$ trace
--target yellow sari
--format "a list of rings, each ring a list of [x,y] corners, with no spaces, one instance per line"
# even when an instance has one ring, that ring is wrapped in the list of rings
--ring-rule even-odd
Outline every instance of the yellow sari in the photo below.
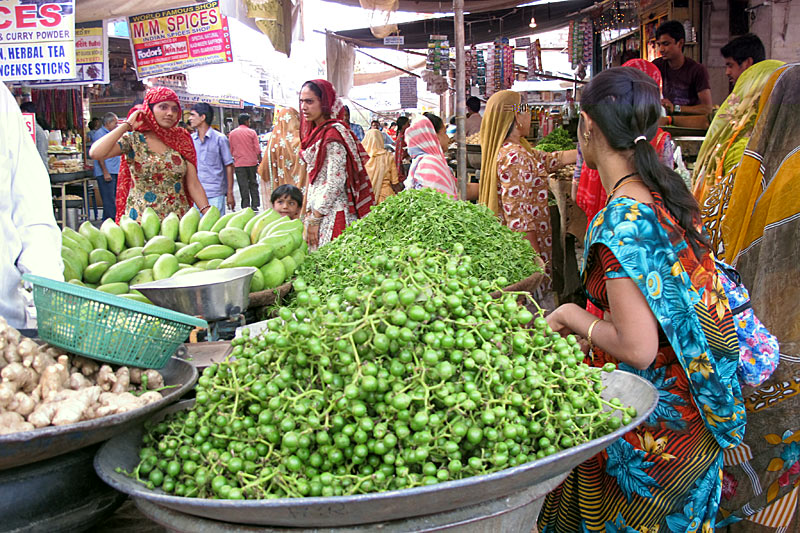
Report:
[[[365,164],[365,168],[368,174],[376,200],[376,205],[378,204],[394,193],[391,186],[398,183],[397,169],[394,160],[394,155],[385,149],[383,134],[379,130],[369,129],[362,142],[362,145],[369,156],[369,161]]]
[[[796,531],[800,520],[798,501],[800,494],[800,455],[796,454],[800,437],[800,289],[796,276],[800,270],[800,110],[800,64],[782,66],[769,78],[757,107],[757,122],[735,174],[728,208],[722,223],[722,233],[725,243],[725,259],[736,266],[750,294],[753,307],[761,320],[780,341],[781,357],[777,370],[760,388],[746,390],[747,428],[744,444],[725,455],[723,494],[720,512],[729,533],[764,533],[778,531]]]
[[[757,63],[746,70],[737,81],[732,92],[721,106],[708,131],[698,156],[693,175],[693,193],[701,206],[703,221],[710,238],[713,251],[719,256],[724,255],[724,244],[721,233],[721,223],[726,211],[733,184],[733,175],[741,159],[756,122],[759,100],[770,75],[784,63],[773,59]]]

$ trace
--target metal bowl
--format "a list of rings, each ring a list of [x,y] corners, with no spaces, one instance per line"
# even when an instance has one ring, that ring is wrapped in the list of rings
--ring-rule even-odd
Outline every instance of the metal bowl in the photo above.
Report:
[[[615,371],[602,377],[606,388],[602,395],[606,400],[617,396],[625,404],[636,408],[638,415],[631,423],[605,436],[536,461],[490,474],[416,488],[362,495],[334,497],[285,498],[270,500],[211,500],[168,495],[159,490],[151,490],[135,480],[115,471],[118,467],[131,472],[139,462],[138,454],[143,432],[142,426],[119,435],[105,444],[95,458],[95,468],[100,478],[116,489],[138,499],[143,499],[180,512],[225,522],[270,526],[311,527],[339,527],[349,525],[368,524],[441,513],[494,500],[535,485],[551,483],[608,446],[645,420],[655,408],[658,400],[657,390],[651,383],[631,373]],[[163,418],[166,414],[191,407],[191,402],[183,402],[158,413],[153,419]]]
[[[249,304],[250,282],[257,268],[252,267],[239,267],[235,268],[213,270],[185,275],[142,284],[135,285],[131,288],[139,291],[156,305],[189,315],[202,317],[208,321],[218,320],[236,316],[244,312]]]
[[[183,360],[173,357],[164,368],[159,370],[163,377],[166,385],[177,385],[177,387],[164,390],[162,400],[128,412],[80,422],[64,426],[52,426],[4,435],[0,435],[0,470],[37,462],[101,442],[130,429],[154,413],[177,401],[187,391],[193,387],[198,377],[198,371],[193,365]]]
[[[481,169],[481,160],[482,156],[481,149],[481,145],[467,144],[466,147],[467,167],[474,169]]]

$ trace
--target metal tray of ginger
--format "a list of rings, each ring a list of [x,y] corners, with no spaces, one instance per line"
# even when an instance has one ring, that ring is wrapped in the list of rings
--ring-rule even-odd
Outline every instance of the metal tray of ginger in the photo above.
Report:
[[[177,401],[192,387],[198,378],[198,371],[191,363],[173,356],[165,367],[159,370],[163,377],[166,386],[178,385],[164,391],[161,400],[128,412],[122,413],[62,426],[51,426],[4,435],[0,435],[0,471],[11,468],[44,460],[95,444],[109,439],[132,428],[149,416]]]

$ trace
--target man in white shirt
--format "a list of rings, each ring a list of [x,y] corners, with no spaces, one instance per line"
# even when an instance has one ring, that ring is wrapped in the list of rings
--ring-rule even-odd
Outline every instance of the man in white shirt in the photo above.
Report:
[[[21,113],[13,96],[5,86],[0,83],[0,314],[14,328],[25,328],[25,304],[20,291],[21,273],[29,273],[57,280],[63,281],[63,264],[60,256],[61,234],[54,218],[49,176],[31,137],[26,131]]]

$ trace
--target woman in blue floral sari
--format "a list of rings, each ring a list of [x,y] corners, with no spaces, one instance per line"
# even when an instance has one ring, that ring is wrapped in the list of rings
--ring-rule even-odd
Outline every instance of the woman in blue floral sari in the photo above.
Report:
[[[591,301],[605,312],[601,320],[574,304],[564,304],[547,317],[553,330],[578,334],[588,340],[593,354],[585,362],[598,367],[609,361],[650,381],[659,390],[659,405],[646,422],[579,467],[547,498],[538,521],[541,532],[712,532],[721,492],[722,450],[738,445],[744,436],[745,412],[737,377],[738,345],[733,320],[705,237],[700,233],[700,209],[678,175],[661,164],[649,141],[656,132],[660,109],[658,86],[644,74],[632,68],[615,68],[601,73],[583,90],[579,139],[587,166],[597,170],[609,198],[608,205],[593,218],[586,240],[583,282]]]

